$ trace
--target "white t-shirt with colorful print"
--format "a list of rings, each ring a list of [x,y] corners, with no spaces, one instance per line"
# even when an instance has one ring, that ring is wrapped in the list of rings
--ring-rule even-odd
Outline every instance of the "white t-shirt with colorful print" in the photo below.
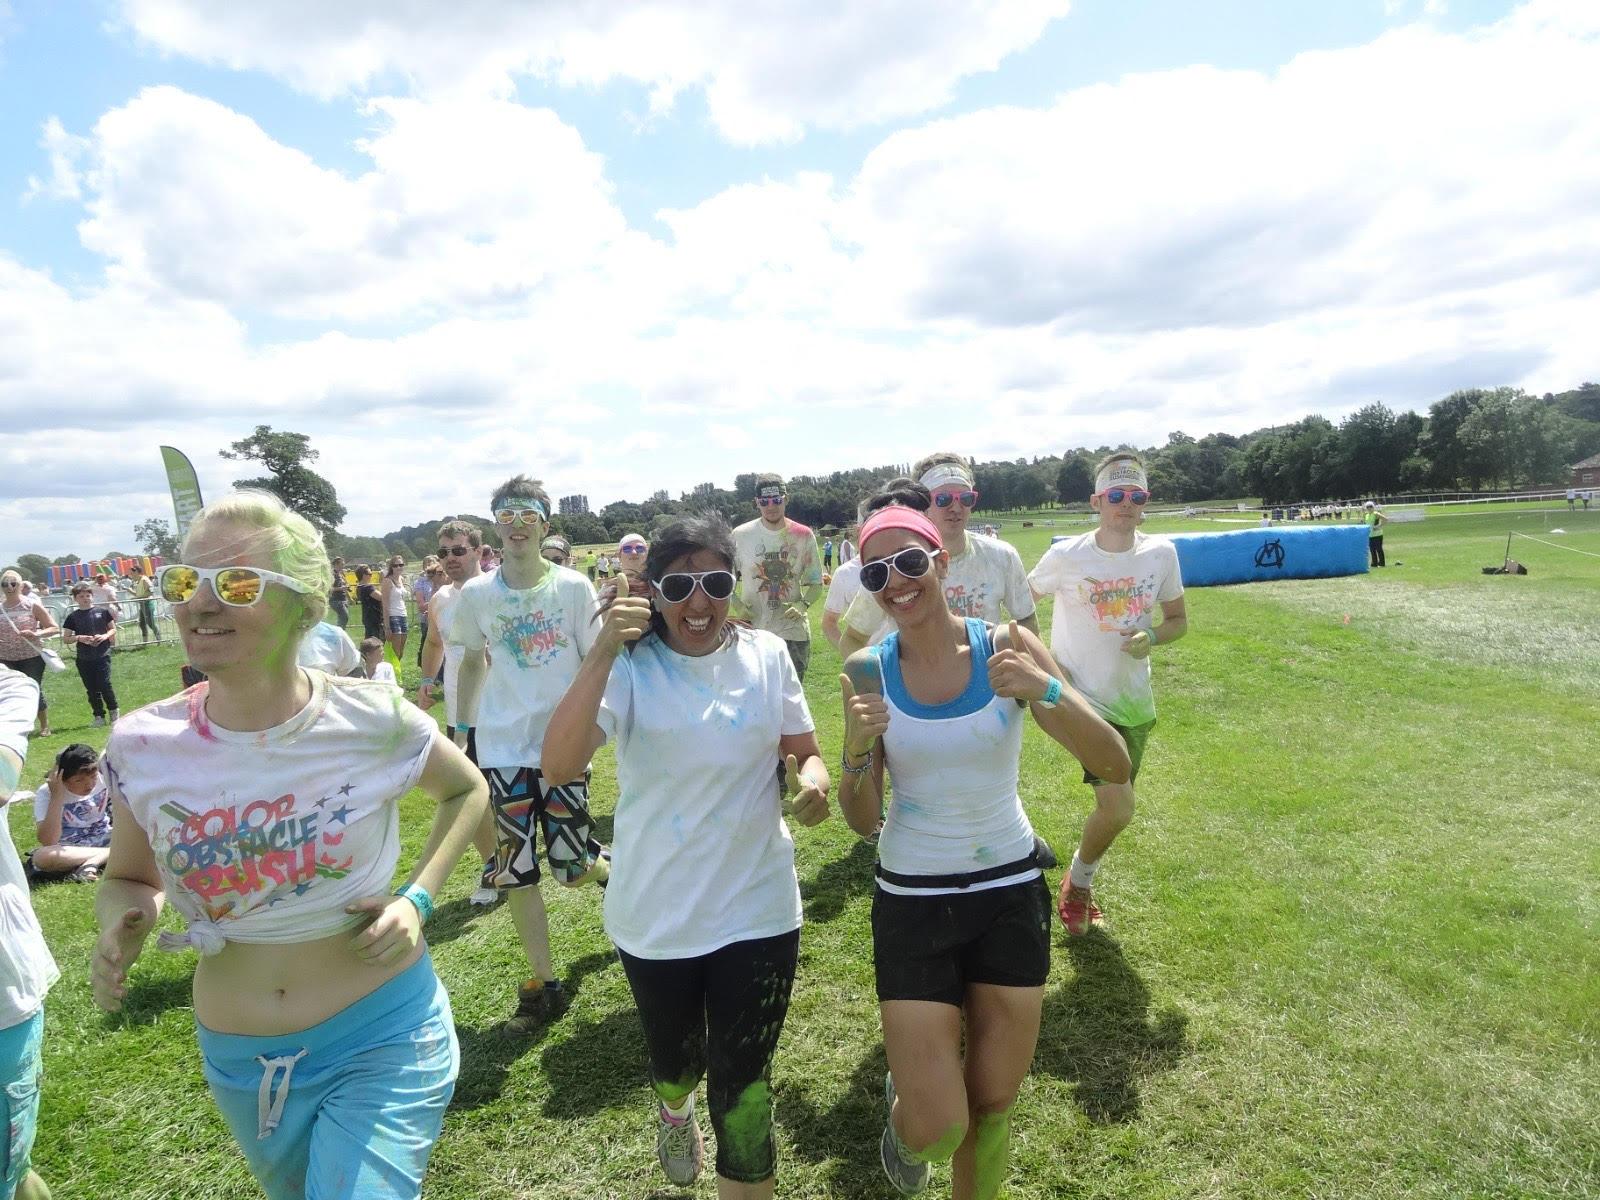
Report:
[[[242,942],[294,942],[331,935],[366,920],[343,911],[354,899],[389,892],[399,855],[398,802],[420,779],[438,728],[391,685],[307,670],[313,693],[305,707],[283,724],[259,732],[239,732],[216,726],[206,716],[207,683],[122,717],[112,732],[104,756],[104,770],[150,842],[167,897],[188,921],[190,935],[209,925],[211,935]]]
[[[1035,593],[1055,595],[1050,648],[1072,683],[1107,721],[1126,727],[1140,726],[1156,718],[1149,657],[1138,659],[1122,651],[1121,630],[1151,629],[1159,604],[1180,598],[1183,588],[1176,548],[1166,539],[1136,533],[1133,549],[1114,553],[1101,549],[1092,532],[1052,545],[1028,577]]]
[[[594,642],[599,629],[595,588],[583,574],[551,564],[535,588],[511,589],[500,571],[465,582],[449,616],[447,641],[462,646],[466,654],[479,654],[487,646],[491,662],[480,694],[476,716],[476,746],[479,765],[488,768],[538,767],[547,723]]]
[[[945,581],[946,602],[954,616],[997,624],[1007,616],[1021,621],[1034,615],[1035,605],[1019,552],[1010,543],[968,532],[966,552],[951,558]],[[841,622],[874,645],[893,630],[892,619],[884,612],[873,595],[863,591],[855,597]]]
[[[822,568],[816,538],[812,528],[791,520],[774,532],[758,518],[735,528],[736,564],[740,577],[741,599],[757,628],[768,630],[787,641],[805,641],[811,639],[809,620],[788,617],[786,609],[803,603],[802,591],[822,586]]]

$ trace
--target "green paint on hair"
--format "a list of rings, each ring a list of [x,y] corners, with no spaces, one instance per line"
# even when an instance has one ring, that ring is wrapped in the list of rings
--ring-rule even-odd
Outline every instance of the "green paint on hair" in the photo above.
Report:
[[[723,1131],[728,1150],[736,1162],[757,1162],[763,1159],[771,1140],[772,1120],[772,1103],[770,1085],[764,1080],[757,1080],[742,1091],[737,1101],[723,1118]]]
[[[974,1158],[974,1173],[975,1195],[979,1200],[992,1200],[1000,1195],[1009,1172],[1010,1110],[978,1116],[975,1139]]]
[[[925,1163],[941,1163],[949,1161],[964,1140],[966,1132],[965,1123],[957,1122],[951,1126],[932,1144],[919,1150],[915,1149],[910,1150],[910,1156],[913,1160]]]

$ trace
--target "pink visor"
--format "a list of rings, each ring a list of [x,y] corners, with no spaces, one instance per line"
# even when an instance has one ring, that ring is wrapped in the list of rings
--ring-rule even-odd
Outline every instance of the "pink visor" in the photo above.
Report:
[[[923,514],[913,509],[900,505],[890,505],[873,513],[861,526],[858,545],[864,547],[870,538],[879,532],[892,529],[899,529],[914,533],[928,541],[935,550],[943,549],[942,540],[937,527]]]

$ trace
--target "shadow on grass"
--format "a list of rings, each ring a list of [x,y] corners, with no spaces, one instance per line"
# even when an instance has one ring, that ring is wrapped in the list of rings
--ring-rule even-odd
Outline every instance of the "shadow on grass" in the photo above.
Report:
[[[151,1023],[161,1014],[172,1009],[193,1007],[193,969],[174,975],[168,975],[153,979],[148,976],[133,975],[129,980],[127,990],[120,1013],[108,1016],[108,1021],[134,1025]]]
[[[481,1030],[457,1024],[456,1029],[461,1049],[461,1067],[452,1104],[454,1108],[472,1109],[495,1100],[500,1094],[512,1064],[547,1039],[558,1023],[546,1023],[526,1032],[513,1031],[509,1026],[510,1012],[505,1019]],[[585,977],[617,961],[612,953],[595,953],[574,962],[563,977],[564,986],[575,1000]]]
[[[1140,1110],[1139,1084],[1144,1077],[1173,1068],[1186,1051],[1187,1015],[1171,1007],[1151,1017],[1149,988],[1125,958],[1119,944],[1100,930],[1093,930],[1085,936],[1070,938],[1066,948],[1075,968],[1075,976],[1045,1000],[1034,1068],[1076,1084],[1076,1103],[1090,1121],[1101,1126],[1135,1120]]]
[[[822,1109],[813,1102],[814,1092],[792,1077],[774,1087],[775,1114],[795,1154],[809,1162],[825,1166],[828,1195],[861,1196],[885,1194],[877,1147],[884,1123],[883,1081],[887,1066],[881,1043],[876,1043],[862,1056],[833,1105]]]
[[[442,945],[453,940],[464,932],[475,918],[489,915],[503,900],[488,906],[473,906],[466,897],[461,897],[436,907],[428,922],[426,933],[426,940],[430,946]]]
[[[563,1118],[584,1118],[637,1097],[641,1086],[649,1085],[648,1053],[637,1011],[630,1005],[600,1020],[576,1027],[564,1039],[549,1046],[542,1054],[542,1066],[551,1091],[542,1109],[544,1116]]]
[[[841,916],[850,898],[870,893],[874,885],[874,869],[877,845],[859,838],[847,855],[824,864],[811,880],[801,882],[801,892],[807,923],[827,923]]]

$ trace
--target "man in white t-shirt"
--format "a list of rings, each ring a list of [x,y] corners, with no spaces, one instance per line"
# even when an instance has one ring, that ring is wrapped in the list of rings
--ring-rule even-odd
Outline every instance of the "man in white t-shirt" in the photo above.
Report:
[[[1055,596],[1050,648],[1072,684],[1124,738],[1133,765],[1128,784],[1107,783],[1086,772],[1083,780],[1094,788],[1095,804],[1061,889],[1059,912],[1071,935],[1083,934],[1104,919],[1092,896],[1092,879],[1107,848],[1132,819],[1135,803],[1134,784],[1155,717],[1149,658],[1152,648],[1182,638],[1189,628],[1176,549],[1169,540],[1142,535],[1137,527],[1150,496],[1145,467],[1136,455],[1118,452],[1098,463],[1091,505],[1100,517],[1097,530],[1051,546],[1028,578],[1035,596]],[[1153,622],[1159,604],[1163,621]]]
[[[812,528],[786,518],[787,496],[781,476],[769,473],[756,476],[756,519],[739,526],[733,531],[737,555],[736,569],[740,579],[736,608],[757,628],[769,630],[785,640],[798,675],[803,682],[810,657],[811,637],[808,611],[823,593],[820,551]]]
[[[538,549],[548,530],[551,500],[540,482],[519,474],[497,489],[490,504],[503,544],[499,570],[463,584],[449,621],[448,643],[464,647],[457,680],[457,712],[452,726],[457,744],[464,748],[472,731],[479,765],[489,783],[497,836],[492,883],[505,894],[533,973],[518,989],[518,1009],[511,1028],[524,1032],[563,1013],[571,1000],[552,969],[545,904],[537,886],[540,874],[536,840],[541,835],[551,873],[566,887],[607,880],[609,872],[605,850],[593,836],[588,804],[588,778],[562,785],[546,785],[539,767],[545,727],[598,633],[596,591],[583,575],[545,560]],[[471,712],[478,714],[475,729],[464,718]]]
[[[463,519],[443,522],[437,533],[437,555],[448,582],[436,589],[429,602],[430,616],[421,659],[422,677],[415,702],[426,711],[435,704],[434,688],[443,688],[447,727],[454,729],[458,711],[468,728],[465,752],[476,765],[475,712],[463,712],[457,704],[458,674],[466,648],[448,640],[451,624],[462,586],[483,574],[481,560],[482,530]],[[473,906],[487,906],[498,902],[500,892],[486,879],[493,874],[493,861],[497,842],[495,821],[492,810],[474,835],[474,844],[484,863],[479,885],[468,899]]]

